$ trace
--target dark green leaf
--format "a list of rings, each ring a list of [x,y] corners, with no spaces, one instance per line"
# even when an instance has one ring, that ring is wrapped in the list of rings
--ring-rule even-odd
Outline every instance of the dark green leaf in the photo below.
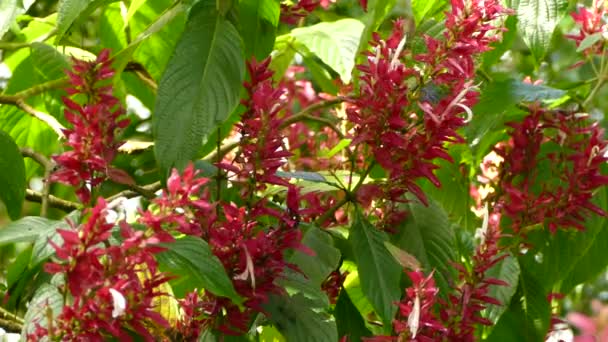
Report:
[[[408,215],[395,238],[394,244],[398,247],[414,255],[424,268],[427,273],[432,271],[433,269],[437,270],[435,278],[440,289],[445,293],[448,289],[448,280],[454,268],[450,265],[455,259],[455,237],[452,223],[449,220],[443,208],[433,201],[431,201],[428,207],[415,200],[411,200],[408,204]]]
[[[22,274],[26,271],[31,259],[32,254],[32,250],[31,246],[21,252],[13,262],[8,267],[6,276],[7,286],[11,289],[17,281],[21,278]]]
[[[291,178],[309,181],[312,182],[317,182],[328,183],[324,176],[320,174],[315,172],[301,171],[287,172],[281,171],[277,171],[276,174],[277,176],[285,178]]]
[[[518,20],[518,30],[537,61],[540,62],[543,58],[550,44],[552,35],[555,28],[566,12],[568,5],[568,0],[512,0],[512,8],[516,11]]]
[[[359,20],[349,18],[327,23],[321,23],[311,26],[293,29],[291,34],[297,42],[306,46],[308,50],[316,55],[326,64],[339,74],[344,83],[349,83],[351,79],[351,73],[355,63],[355,59],[364,25]]]
[[[0,198],[4,203],[11,219],[15,220],[21,216],[21,211],[25,195],[26,187],[25,166],[23,158],[17,145],[9,135],[5,132],[0,130],[0,190]]]
[[[204,1],[197,4],[191,11],[187,26],[164,73],[159,86],[156,106],[153,117],[153,123],[155,135],[155,155],[165,177],[172,167],[183,168],[196,154],[201,146],[204,138],[231,113],[238,103],[239,95],[244,74],[244,69],[241,40],[234,26],[217,12],[214,3]]]
[[[334,313],[336,320],[338,331],[338,335],[341,339],[344,336],[348,336],[348,341],[360,341],[362,336],[371,336],[371,332],[367,328],[361,314],[353,304],[347,292],[348,291],[341,291],[337,301]]]
[[[247,58],[254,56],[259,61],[265,58],[272,51],[274,44],[277,26],[279,21],[280,9],[279,1],[271,0],[241,0],[238,5],[241,36],[245,44],[245,50]]]
[[[394,303],[398,301],[401,296],[400,281],[402,272],[401,268],[383,244],[387,239],[385,234],[377,229],[357,209],[349,237],[350,242],[354,251],[362,287],[363,291],[374,307],[377,313],[386,325],[386,330],[389,331],[391,326],[392,320],[397,308]]]
[[[490,288],[489,296],[496,299],[502,303],[502,305],[498,305],[490,304],[486,310],[485,317],[495,323],[496,323],[501,316],[508,307],[511,300],[517,289],[519,279],[520,271],[519,265],[516,258],[509,256],[508,257],[499,262],[486,272],[486,278],[492,278],[502,280],[508,283],[508,286],[500,286],[492,285]]]
[[[291,297],[271,295],[264,308],[268,313],[268,318],[276,327],[280,331],[287,341],[299,342],[338,341],[336,323],[333,318],[327,314],[320,312],[316,312],[312,309],[310,301],[300,294],[297,294]]]
[[[599,32],[589,35],[582,40],[576,51],[581,52],[587,49],[592,46],[603,38],[603,34],[602,32]]]
[[[46,218],[34,216],[29,216],[20,219],[9,224],[0,229],[0,246],[11,243],[22,242],[31,242],[35,240],[40,236],[54,230],[56,226],[62,222],[58,221],[52,220]]]
[[[57,13],[58,13],[57,20],[57,32],[56,34],[55,43],[59,43],[63,37],[68,31],[72,25],[94,0],[60,0],[57,6],[58,6]]]
[[[320,286],[324,280],[328,277],[330,273],[336,269],[340,260],[340,251],[333,246],[333,239],[328,233],[316,227],[310,227],[302,239],[302,243],[313,251],[316,255],[312,256],[299,251],[295,251],[293,256],[290,258],[290,262],[298,266],[298,267],[315,286]]]
[[[69,69],[70,67],[67,57],[55,48],[45,43],[34,42],[31,46],[31,55],[34,66],[35,69],[44,81],[55,80],[65,77],[65,70]]]
[[[521,304],[524,312],[524,317],[526,324],[526,328],[528,336],[536,336],[535,340],[539,341],[543,339],[548,329],[551,316],[551,311],[550,304],[546,297],[548,293],[543,286],[544,281],[531,273],[520,263],[521,273],[520,280],[520,284],[523,296]]]
[[[190,290],[199,289],[206,289],[219,296],[223,296],[229,298],[234,302],[238,304],[242,303],[242,299],[236,292],[231,281],[226,272],[222,264],[216,256],[212,254],[211,250],[208,244],[202,239],[190,236],[186,236],[164,246],[169,249],[157,255],[159,262],[165,271],[180,276],[180,281],[187,281]]]

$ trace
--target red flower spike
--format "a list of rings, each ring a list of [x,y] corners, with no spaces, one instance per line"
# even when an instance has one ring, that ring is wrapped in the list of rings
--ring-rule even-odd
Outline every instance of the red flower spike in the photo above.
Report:
[[[168,322],[154,310],[154,301],[163,294],[158,291],[158,287],[170,279],[159,272],[154,255],[164,249],[154,246],[161,240],[153,234],[147,237],[140,231],[136,231],[124,221],[119,224],[124,241],[121,245],[109,245],[108,240],[115,225],[106,221],[106,203],[101,197],[94,208],[88,210],[86,222],[78,227],[70,222],[71,230],[57,230],[64,241],[61,245],[54,245],[58,261],[44,266],[47,272],[65,274],[66,286],[72,300],[65,305],[53,326],[53,332],[41,328],[36,330],[31,338],[36,339],[49,335],[65,340],[103,341],[112,336],[124,340],[130,339],[127,329],[134,330],[147,341],[154,341],[154,332],[147,330],[151,327],[169,328]]]
[[[103,81],[112,78],[115,72],[111,69],[112,61],[109,57],[109,49],[102,50],[94,62],[89,62],[73,59],[72,71],[67,72],[72,86],[67,90],[70,95],[85,94],[88,100],[86,104],[79,104],[64,96],[63,101],[66,106],[65,117],[73,128],[63,130],[66,137],[65,145],[72,149],[52,158],[60,166],[58,170],[51,175],[50,180],[59,182],[76,187],[76,194],[83,203],[90,203],[91,189],[108,178],[123,184],[129,184],[133,182],[127,174],[110,166],[121,144],[115,137],[116,131],[127,126],[129,121],[120,118],[124,113],[118,99],[112,95],[112,87],[103,85]]]
[[[426,37],[427,52],[404,58],[413,53],[404,47],[407,39],[402,19],[394,23],[393,32],[387,40],[381,40],[378,34],[374,34],[371,44],[375,51],[367,53],[367,63],[356,67],[362,73],[359,94],[351,100],[346,111],[348,120],[354,125],[352,145],[364,145],[377,163],[388,172],[388,180],[383,186],[379,198],[394,202],[404,201],[404,195],[409,191],[423,203],[428,204],[426,197],[416,183],[421,177],[426,179],[439,188],[441,184],[433,172],[439,167],[433,162],[438,158],[451,161],[446,145],[465,141],[456,131],[467,123],[463,114],[471,116],[471,108],[477,101],[478,95],[472,83],[475,77],[474,66],[474,56],[490,49],[488,45],[499,38],[489,32],[498,29],[490,24],[498,17],[512,12],[501,7],[498,1],[472,1],[452,0],[452,10],[446,14],[446,31],[442,40]],[[411,80],[422,82],[416,89],[410,89]],[[420,63],[418,68],[410,63],[412,59]],[[424,81],[432,74],[432,81]],[[366,204],[371,199],[365,197]],[[443,94],[438,95],[440,89]]]

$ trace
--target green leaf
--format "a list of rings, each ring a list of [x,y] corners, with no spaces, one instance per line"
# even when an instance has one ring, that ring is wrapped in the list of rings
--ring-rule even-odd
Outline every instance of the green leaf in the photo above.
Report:
[[[521,34],[523,39],[530,49],[538,64],[542,60],[550,44],[552,35],[555,28],[566,12],[568,5],[568,0],[513,0],[511,8],[516,11],[518,20],[518,30]]]
[[[186,236],[164,245],[168,250],[157,255],[157,258],[164,270],[174,274],[180,276],[180,281],[187,281],[190,290],[199,289],[205,289],[210,291],[216,295],[226,297],[232,300],[234,303],[241,304],[243,300],[237,293],[221,262],[212,252],[207,242],[199,238],[190,236]]]
[[[65,70],[70,68],[70,64],[68,61],[67,57],[55,48],[44,43],[35,42],[31,44],[31,55],[34,66],[35,69],[42,79],[46,81],[59,79],[65,77]]]
[[[31,246],[21,252],[13,262],[8,266],[6,276],[6,283],[8,288],[12,288],[21,277],[23,273],[27,270],[32,254],[32,250]]]
[[[437,5],[438,0],[411,0],[411,6],[412,10],[415,21],[416,24],[420,24],[423,20],[427,18],[427,15],[431,13],[433,8]],[[444,2],[443,0],[440,2]]]
[[[360,210],[356,210],[354,220],[349,237],[349,240],[354,251],[362,287],[363,291],[374,307],[375,310],[385,324],[386,331],[390,331],[392,320],[397,308],[394,303],[400,299],[401,295],[400,282],[402,270],[384,244],[387,239],[385,234],[374,227],[362,214]]]
[[[123,30],[125,26],[126,27],[131,20],[134,15],[139,9],[146,1],[144,0],[132,0],[127,12],[126,18],[124,20]]]
[[[271,295],[267,303],[263,305],[266,312],[268,312],[268,319],[272,322],[285,338],[286,341],[301,342],[334,341],[338,341],[338,337],[336,323],[332,316],[322,312],[317,312],[312,309],[310,301],[300,294],[291,297]]]
[[[581,52],[589,48],[599,41],[603,38],[603,34],[602,32],[598,32],[593,34],[589,35],[582,40],[579,46],[576,51]]]
[[[520,281],[520,285],[523,296],[521,303],[524,313],[524,319],[526,323],[526,328],[528,336],[536,336],[535,340],[539,341],[544,338],[548,328],[551,316],[551,310],[549,301],[547,299],[547,292],[544,287],[544,281],[542,281],[532,274],[520,263],[521,272]]]
[[[315,25],[293,29],[291,35],[299,44],[303,44],[308,50],[316,55],[326,64],[339,74],[344,83],[349,83],[351,79],[351,73],[355,63],[355,58],[358,50],[360,38],[364,28],[364,24],[355,19],[349,18],[339,20],[332,22],[320,23]]]
[[[63,37],[67,32],[75,21],[81,16],[82,12],[95,0],[59,0],[57,10],[58,14],[57,21],[57,31],[55,41],[56,44],[60,42]]]
[[[281,171],[277,171],[276,174],[277,176],[285,178],[290,178],[309,181],[311,182],[315,182],[328,183],[327,179],[322,175],[316,172],[302,171],[287,172]]]
[[[245,44],[245,54],[247,58],[254,56],[259,61],[265,58],[273,49],[277,27],[279,21],[280,11],[280,7],[279,2],[272,0],[241,0],[238,5],[240,28],[241,36]]]
[[[546,230],[530,232],[529,240],[533,245],[538,246],[534,252],[520,258],[524,262],[529,270],[542,279],[546,287],[556,291],[567,293],[576,285],[594,277],[608,266],[608,257],[605,252],[608,244],[608,235],[606,231],[608,219],[594,214],[585,221],[585,232],[571,230],[567,231],[562,229],[553,234]],[[593,203],[600,208],[608,208],[608,191],[603,187],[594,195]]]
[[[337,268],[340,260],[340,251],[333,246],[333,238],[326,232],[316,227],[310,227],[302,239],[302,243],[316,253],[314,256],[309,255],[297,250],[290,259],[290,262],[298,266],[298,267],[313,284],[320,287],[323,282],[329,275],[333,271]]]
[[[55,248],[48,242],[51,241],[57,245],[61,246],[63,244],[63,240],[61,236],[57,231],[59,229],[70,229],[70,225],[68,221],[77,223],[81,221],[81,211],[72,211],[64,220],[58,221],[53,221],[49,225],[49,229],[41,231],[35,239],[34,241],[31,261],[31,265],[36,265],[44,261],[55,253]]]
[[[214,4],[205,1],[199,3],[192,9],[187,26],[165,71],[159,85],[157,102],[153,117],[153,124],[155,136],[155,154],[164,176],[173,167],[183,168],[196,154],[201,146],[204,138],[231,113],[238,103],[241,86],[244,74],[244,66],[242,52],[242,43],[237,31],[231,23],[217,13]]]
[[[48,324],[48,312],[51,311],[51,317],[55,319],[62,310],[63,306],[63,297],[56,285],[45,283],[37,289],[32,299],[29,303],[27,311],[24,318],[25,323],[21,334],[23,338],[34,332],[36,328],[36,323],[45,328]]]
[[[294,39],[290,34],[286,34],[276,38],[273,52],[271,62],[269,66],[270,70],[274,71],[273,78],[274,82],[279,82],[283,77],[287,69],[291,64],[295,56],[296,52],[292,45],[294,43]]]
[[[493,322],[496,323],[507,308],[511,300],[517,289],[519,279],[520,271],[519,265],[516,258],[509,256],[498,263],[486,272],[486,278],[492,278],[502,280],[508,283],[508,286],[500,286],[492,285],[487,295],[500,301],[503,305],[496,305],[492,304],[488,305],[484,316]]]
[[[0,190],[0,198],[4,203],[11,219],[15,220],[21,216],[22,207],[25,197],[26,186],[25,167],[24,161],[18,146],[6,132],[0,130]]]
[[[336,319],[339,337],[348,336],[348,341],[360,341],[362,336],[371,336],[372,334],[366,326],[363,318],[352,302],[347,292],[348,291],[341,291],[337,301],[334,313]]]
[[[21,0],[2,0],[0,3],[0,40],[6,32],[7,32],[11,25],[15,24],[15,20],[18,16],[24,12]]]
[[[393,243],[398,247],[414,255],[424,268],[427,273],[435,269],[437,270],[435,278],[443,293],[447,293],[448,287],[448,280],[453,271],[451,264],[455,259],[455,237],[453,227],[448,218],[444,210],[435,202],[431,200],[428,207],[413,199],[408,204],[408,215],[404,221],[397,234]]]
[[[27,216],[8,224],[0,229],[0,246],[11,243],[22,242],[33,242],[40,236],[54,230],[57,225],[61,223],[60,221],[51,220],[46,218],[35,216]]]

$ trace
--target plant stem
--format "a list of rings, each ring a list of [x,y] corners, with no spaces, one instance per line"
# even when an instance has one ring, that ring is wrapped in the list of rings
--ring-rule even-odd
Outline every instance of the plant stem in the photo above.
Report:
[[[51,187],[50,176],[55,166],[54,162],[47,158],[43,155],[39,153],[28,147],[25,147],[20,149],[22,156],[30,158],[39,164],[44,168],[44,176],[43,180],[44,184],[42,193],[41,204],[40,216],[47,217],[49,204],[49,199]]]
[[[52,195],[48,195],[48,206],[59,209],[68,212],[75,210],[79,210],[84,207],[79,203],[73,202],[56,197]],[[26,189],[26,199],[29,201],[41,203],[44,196],[41,192],[38,192],[31,189]]]

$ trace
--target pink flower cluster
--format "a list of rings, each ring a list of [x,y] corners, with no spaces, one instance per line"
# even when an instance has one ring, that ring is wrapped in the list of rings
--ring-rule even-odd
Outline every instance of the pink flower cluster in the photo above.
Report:
[[[605,47],[605,40],[604,35],[608,32],[608,28],[605,17],[608,13],[604,0],[594,0],[591,8],[581,7],[578,11],[571,14],[571,15],[575,22],[579,25],[580,29],[578,33],[565,36],[575,41],[578,48],[584,40],[593,35],[600,35],[591,45],[584,50],[584,54],[589,56],[590,55],[601,54]]]
[[[308,16],[312,12],[319,6],[323,8],[328,8],[330,4],[337,0],[296,0],[293,4],[289,5],[284,3],[281,4],[281,13],[280,20],[285,23],[290,24],[296,24],[299,20]]]
[[[63,240],[63,245],[57,245],[50,241],[55,248],[58,261],[47,263],[44,269],[51,274],[61,274],[65,276],[66,283],[63,289],[70,301],[66,304],[54,323],[47,328],[38,327],[37,332],[29,337],[34,340],[47,336],[69,341],[104,341],[113,336],[126,341],[130,340],[129,330],[135,332],[147,341],[155,341],[153,330],[159,327],[169,329],[169,323],[157,312],[154,301],[164,294],[159,290],[159,286],[169,280],[167,276],[160,273],[154,255],[163,249],[157,246],[159,239],[153,235],[147,235],[142,231],[136,231],[124,221],[120,223],[120,233],[123,240],[120,245],[109,245],[108,240],[111,236],[114,224],[106,221],[107,206],[101,197],[96,206],[88,211],[89,215],[85,223],[77,227],[72,222],[71,229],[59,229],[58,232]]]
[[[101,51],[96,60],[89,62],[73,59],[73,71],[67,71],[71,86],[67,91],[72,96],[79,95],[76,99],[86,99],[82,105],[64,96],[63,101],[66,106],[65,117],[73,128],[63,130],[66,137],[65,145],[72,149],[52,158],[57,162],[59,169],[51,175],[50,180],[60,182],[75,187],[79,199],[88,204],[91,200],[91,190],[108,178],[120,183],[131,183],[132,179],[123,171],[114,168],[110,165],[116,155],[121,142],[117,141],[115,134],[117,129],[124,128],[129,124],[129,120],[120,118],[124,113],[118,99],[112,95],[112,85],[105,82],[114,76],[114,72],[111,67],[112,61],[109,57],[110,51],[106,49]]]
[[[533,106],[522,122],[515,122],[508,124],[512,129],[510,133],[511,137],[508,143],[494,149],[504,159],[499,176],[499,188],[503,191],[494,195],[495,208],[511,220],[510,225],[515,233],[528,226],[542,224],[554,233],[558,228],[574,228],[584,231],[585,214],[594,213],[605,217],[606,211],[592,203],[593,192],[600,187],[608,184],[608,176],[602,174],[601,167],[608,159],[605,154],[608,144],[604,137],[604,131],[598,124],[588,122],[586,114],[558,111],[547,111]],[[549,179],[559,179],[559,182],[548,182]]]
[[[378,197],[396,201],[403,201],[403,196],[407,191],[413,194],[422,202],[427,204],[427,198],[415,181],[425,178],[439,188],[440,182],[433,172],[438,167],[433,161],[438,158],[453,161],[447,152],[446,143],[460,143],[464,140],[456,131],[466,123],[465,114],[472,115],[470,107],[477,102],[477,93],[472,85],[474,77],[474,56],[490,49],[489,44],[499,38],[490,31],[499,30],[490,23],[498,17],[511,12],[499,6],[498,1],[466,1],[452,0],[452,10],[446,14],[446,31],[442,40],[425,37],[427,53],[414,54],[405,47],[408,39],[405,35],[402,21],[395,22],[392,35],[386,40],[381,40],[378,34],[374,34],[372,45],[375,51],[367,53],[367,64],[357,66],[361,73],[360,93],[352,100],[347,112],[348,120],[354,124],[355,131],[353,143],[364,146],[373,157],[388,173],[389,181],[383,186],[362,188],[364,197]],[[411,83],[418,83],[412,88]]]

